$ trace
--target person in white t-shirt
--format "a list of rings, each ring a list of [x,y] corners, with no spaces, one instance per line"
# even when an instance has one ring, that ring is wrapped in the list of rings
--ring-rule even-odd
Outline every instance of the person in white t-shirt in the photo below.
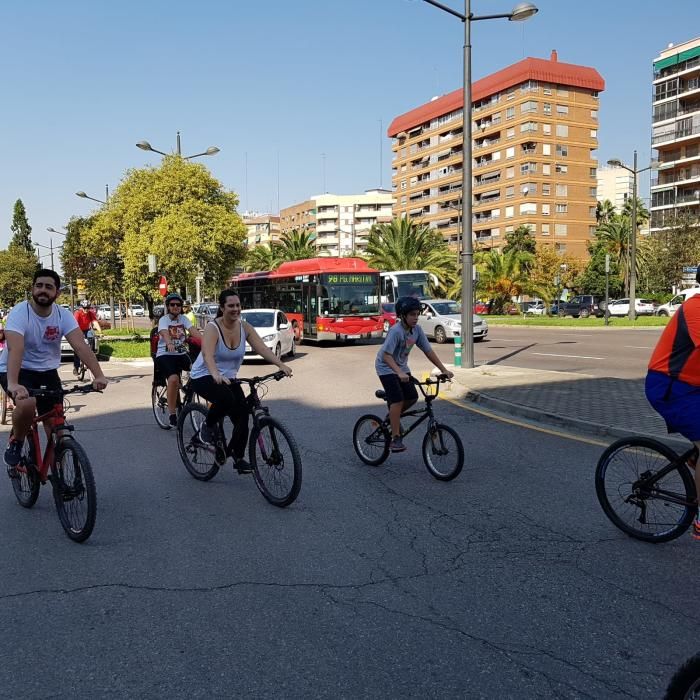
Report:
[[[183,301],[182,297],[176,293],[170,293],[165,300],[165,312],[158,324],[159,339],[156,354],[155,363],[156,369],[166,381],[167,385],[166,391],[169,414],[169,421],[171,426],[177,426],[176,408],[181,372],[190,370],[190,360],[187,350],[186,342],[188,334],[197,339],[201,342],[201,335],[186,316],[182,313]]]
[[[6,346],[0,354],[0,385],[13,398],[15,405],[12,416],[12,433],[3,459],[9,468],[14,468],[20,461],[21,449],[37,408],[40,414],[50,411],[54,402],[50,399],[36,399],[29,396],[29,390],[43,387],[60,390],[62,386],[58,373],[61,356],[61,338],[64,336],[80,359],[84,362],[94,376],[93,387],[99,390],[106,388],[107,381],[94,354],[85,342],[84,337],[71,313],[54,303],[60,292],[60,277],[54,270],[41,269],[36,272],[33,279],[30,301],[21,302],[14,307],[7,318],[5,330]]]

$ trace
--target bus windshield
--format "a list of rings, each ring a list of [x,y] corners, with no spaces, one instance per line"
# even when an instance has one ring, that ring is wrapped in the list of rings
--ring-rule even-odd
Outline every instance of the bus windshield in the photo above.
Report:
[[[322,315],[329,316],[349,315],[356,314],[363,315],[379,313],[379,302],[377,294],[377,282],[370,277],[367,281],[354,281],[360,276],[344,275],[322,275],[322,284],[319,291],[320,310]]]
[[[429,281],[427,273],[416,273],[414,274],[405,274],[397,275],[397,298],[405,296],[412,296],[421,299],[425,299],[430,298]]]

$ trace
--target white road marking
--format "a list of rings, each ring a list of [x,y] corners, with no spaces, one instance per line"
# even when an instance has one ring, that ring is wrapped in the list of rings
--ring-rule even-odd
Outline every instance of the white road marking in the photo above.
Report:
[[[652,346],[622,346],[626,348],[637,349],[646,349],[644,350],[654,349]]]
[[[601,357],[589,356],[573,355],[563,354],[547,353],[543,353],[533,352],[529,354],[555,357],[570,358],[585,359],[604,360],[609,358]]]

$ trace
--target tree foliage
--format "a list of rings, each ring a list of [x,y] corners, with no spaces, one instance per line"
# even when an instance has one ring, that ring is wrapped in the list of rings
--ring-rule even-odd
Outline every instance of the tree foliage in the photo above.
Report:
[[[680,285],[683,275],[683,268],[697,266],[700,262],[700,219],[686,213],[681,213],[673,222],[668,229],[650,234],[647,244],[648,249],[647,262],[641,281],[644,289],[650,293],[670,292],[672,287]]]
[[[21,199],[17,199],[14,205],[12,222],[11,227],[13,234],[9,247],[23,250],[32,255],[36,252],[31,237],[32,229],[28,221],[25,207]]]
[[[37,258],[34,252],[30,252],[17,245],[10,245],[7,250],[0,250],[0,305],[5,306],[10,306],[22,300],[31,288],[32,278],[38,266]]]
[[[590,258],[583,272],[576,278],[574,285],[582,292],[601,295],[605,294],[605,256],[611,252],[605,239],[599,238],[595,241],[590,243],[588,247]],[[610,298],[615,298],[624,295],[625,285],[619,259],[612,254],[610,260],[609,287]]]
[[[529,227],[525,225],[520,225],[512,232],[506,233],[505,237],[507,242],[502,251],[504,255],[513,251],[527,253],[535,256],[537,246],[534,238],[532,235]]]
[[[493,313],[503,313],[507,305],[513,298],[526,294],[530,294],[541,297],[545,294],[545,290],[538,288],[531,280],[528,271],[533,264],[535,259],[533,254],[515,250],[505,253],[498,250],[491,250],[477,253],[475,257],[475,261],[479,275],[479,280],[477,284],[477,291],[482,293],[491,300]]]
[[[563,290],[572,288],[577,278],[585,267],[583,261],[570,255],[560,253],[551,245],[544,244],[537,246],[534,261],[529,272],[530,283],[535,288],[541,290],[541,298],[548,303],[552,302]]]

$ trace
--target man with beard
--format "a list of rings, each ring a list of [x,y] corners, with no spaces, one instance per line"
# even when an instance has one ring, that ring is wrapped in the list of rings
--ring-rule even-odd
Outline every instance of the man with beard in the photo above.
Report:
[[[28,390],[43,387],[59,391],[62,387],[58,372],[61,355],[61,339],[64,335],[74,351],[94,375],[93,385],[95,389],[105,389],[107,381],[94,354],[84,340],[84,336],[70,312],[54,303],[60,291],[60,278],[54,270],[41,269],[34,274],[30,301],[21,302],[12,309],[7,319],[6,330],[6,346],[0,355],[0,385],[14,400],[15,406],[12,416],[12,434],[3,458],[9,469],[14,469],[20,460],[22,446],[36,411],[40,414],[50,411],[54,403],[52,399],[30,397]]]

